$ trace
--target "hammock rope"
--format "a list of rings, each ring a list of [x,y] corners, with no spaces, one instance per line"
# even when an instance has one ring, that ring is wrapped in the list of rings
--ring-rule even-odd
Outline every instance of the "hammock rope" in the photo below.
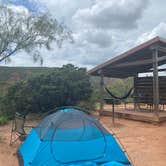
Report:
[[[133,92],[133,87],[123,96],[121,97],[115,96],[106,86],[105,89],[110,96],[115,99],[122,100],[127,99]]]

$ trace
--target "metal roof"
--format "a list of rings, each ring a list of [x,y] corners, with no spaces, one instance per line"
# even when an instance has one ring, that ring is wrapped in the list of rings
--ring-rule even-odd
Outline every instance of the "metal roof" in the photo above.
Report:
[[[88,71],[88,72],[90,75],[99,76],[101,71],[104,75],[106,77],[111,77],[122,78],[136,75],[136,74],[148,71],[149,70],[153,67],[152,52],[152,50],[157,48],[158,50],[158,64],[161,65],[165,64],[166,62],[166,39],[162,38],[157,36],[157,37],[154,38],[129,50],[99,65]]]

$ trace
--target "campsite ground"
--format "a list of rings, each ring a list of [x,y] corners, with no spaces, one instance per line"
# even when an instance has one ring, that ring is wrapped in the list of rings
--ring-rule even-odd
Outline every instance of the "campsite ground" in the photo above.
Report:
[[[108,129],[112,128],[113,130],[120,139],[122,143],[128,152],[133,161],[135,166],[165,166],[166,164],[166,123],[164,123],[159,126],[146,123],[133,121],[129,120],[120,119],[116,119],[116,123],[115,126],[112,125],[110,117],[103,117],[102,116],[101,121],[105,126]],[[17,151],[16,150],[19,145],[19,143],[16,144],[11,147],[9,144],[10,136],[11,124],[9,123],[9,124],[4,126],[0,126],[0,166],[18,166],[17,157],[13,154]]]

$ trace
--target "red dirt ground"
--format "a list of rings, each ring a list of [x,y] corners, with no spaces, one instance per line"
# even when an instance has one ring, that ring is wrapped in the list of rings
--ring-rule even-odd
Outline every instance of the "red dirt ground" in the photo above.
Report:
[[[141,122],[131,121],[132,120],[116,119],[116,122],[114,127],[111,122],[111,117],[102,117],[100,121],[102,122],[107,129],[112,129],[115,134],[119,137],[121,142],[127,151],[132,160],[134,164],[134,166],[166,166],[166,123],[164,123],[159,126]],[[15,154],[16,150],[19,145],[19,141],[15,145],[9,146],[11,124],[9,124],[4,126],[0,126],[0,166],[18,166],[17,158]]]

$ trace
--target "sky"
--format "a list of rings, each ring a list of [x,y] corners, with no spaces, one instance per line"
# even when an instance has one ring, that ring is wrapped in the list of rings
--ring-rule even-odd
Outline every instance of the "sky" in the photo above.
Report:
[[[64,42],[62,48],[57,48],[56,43],[52,43],[52,51],[42,50],[44,62],[42,66],[54,67],[61,66],[65,64],[71,63],[77,66],[82,67],[92,68],[133,47],[156,36],[166,38],[166,0],[93,0],[0,0],[1,5],[2,4],[8,5],[18,10],[26,10],[31,13],[48,11],[61,23],[65,24],[73,33],[74,43]],[[13,56],[9,64],[0,63],[0,65],[13,66],[41,66],[38,62],[34,63],[31,57],[22,52]]]

